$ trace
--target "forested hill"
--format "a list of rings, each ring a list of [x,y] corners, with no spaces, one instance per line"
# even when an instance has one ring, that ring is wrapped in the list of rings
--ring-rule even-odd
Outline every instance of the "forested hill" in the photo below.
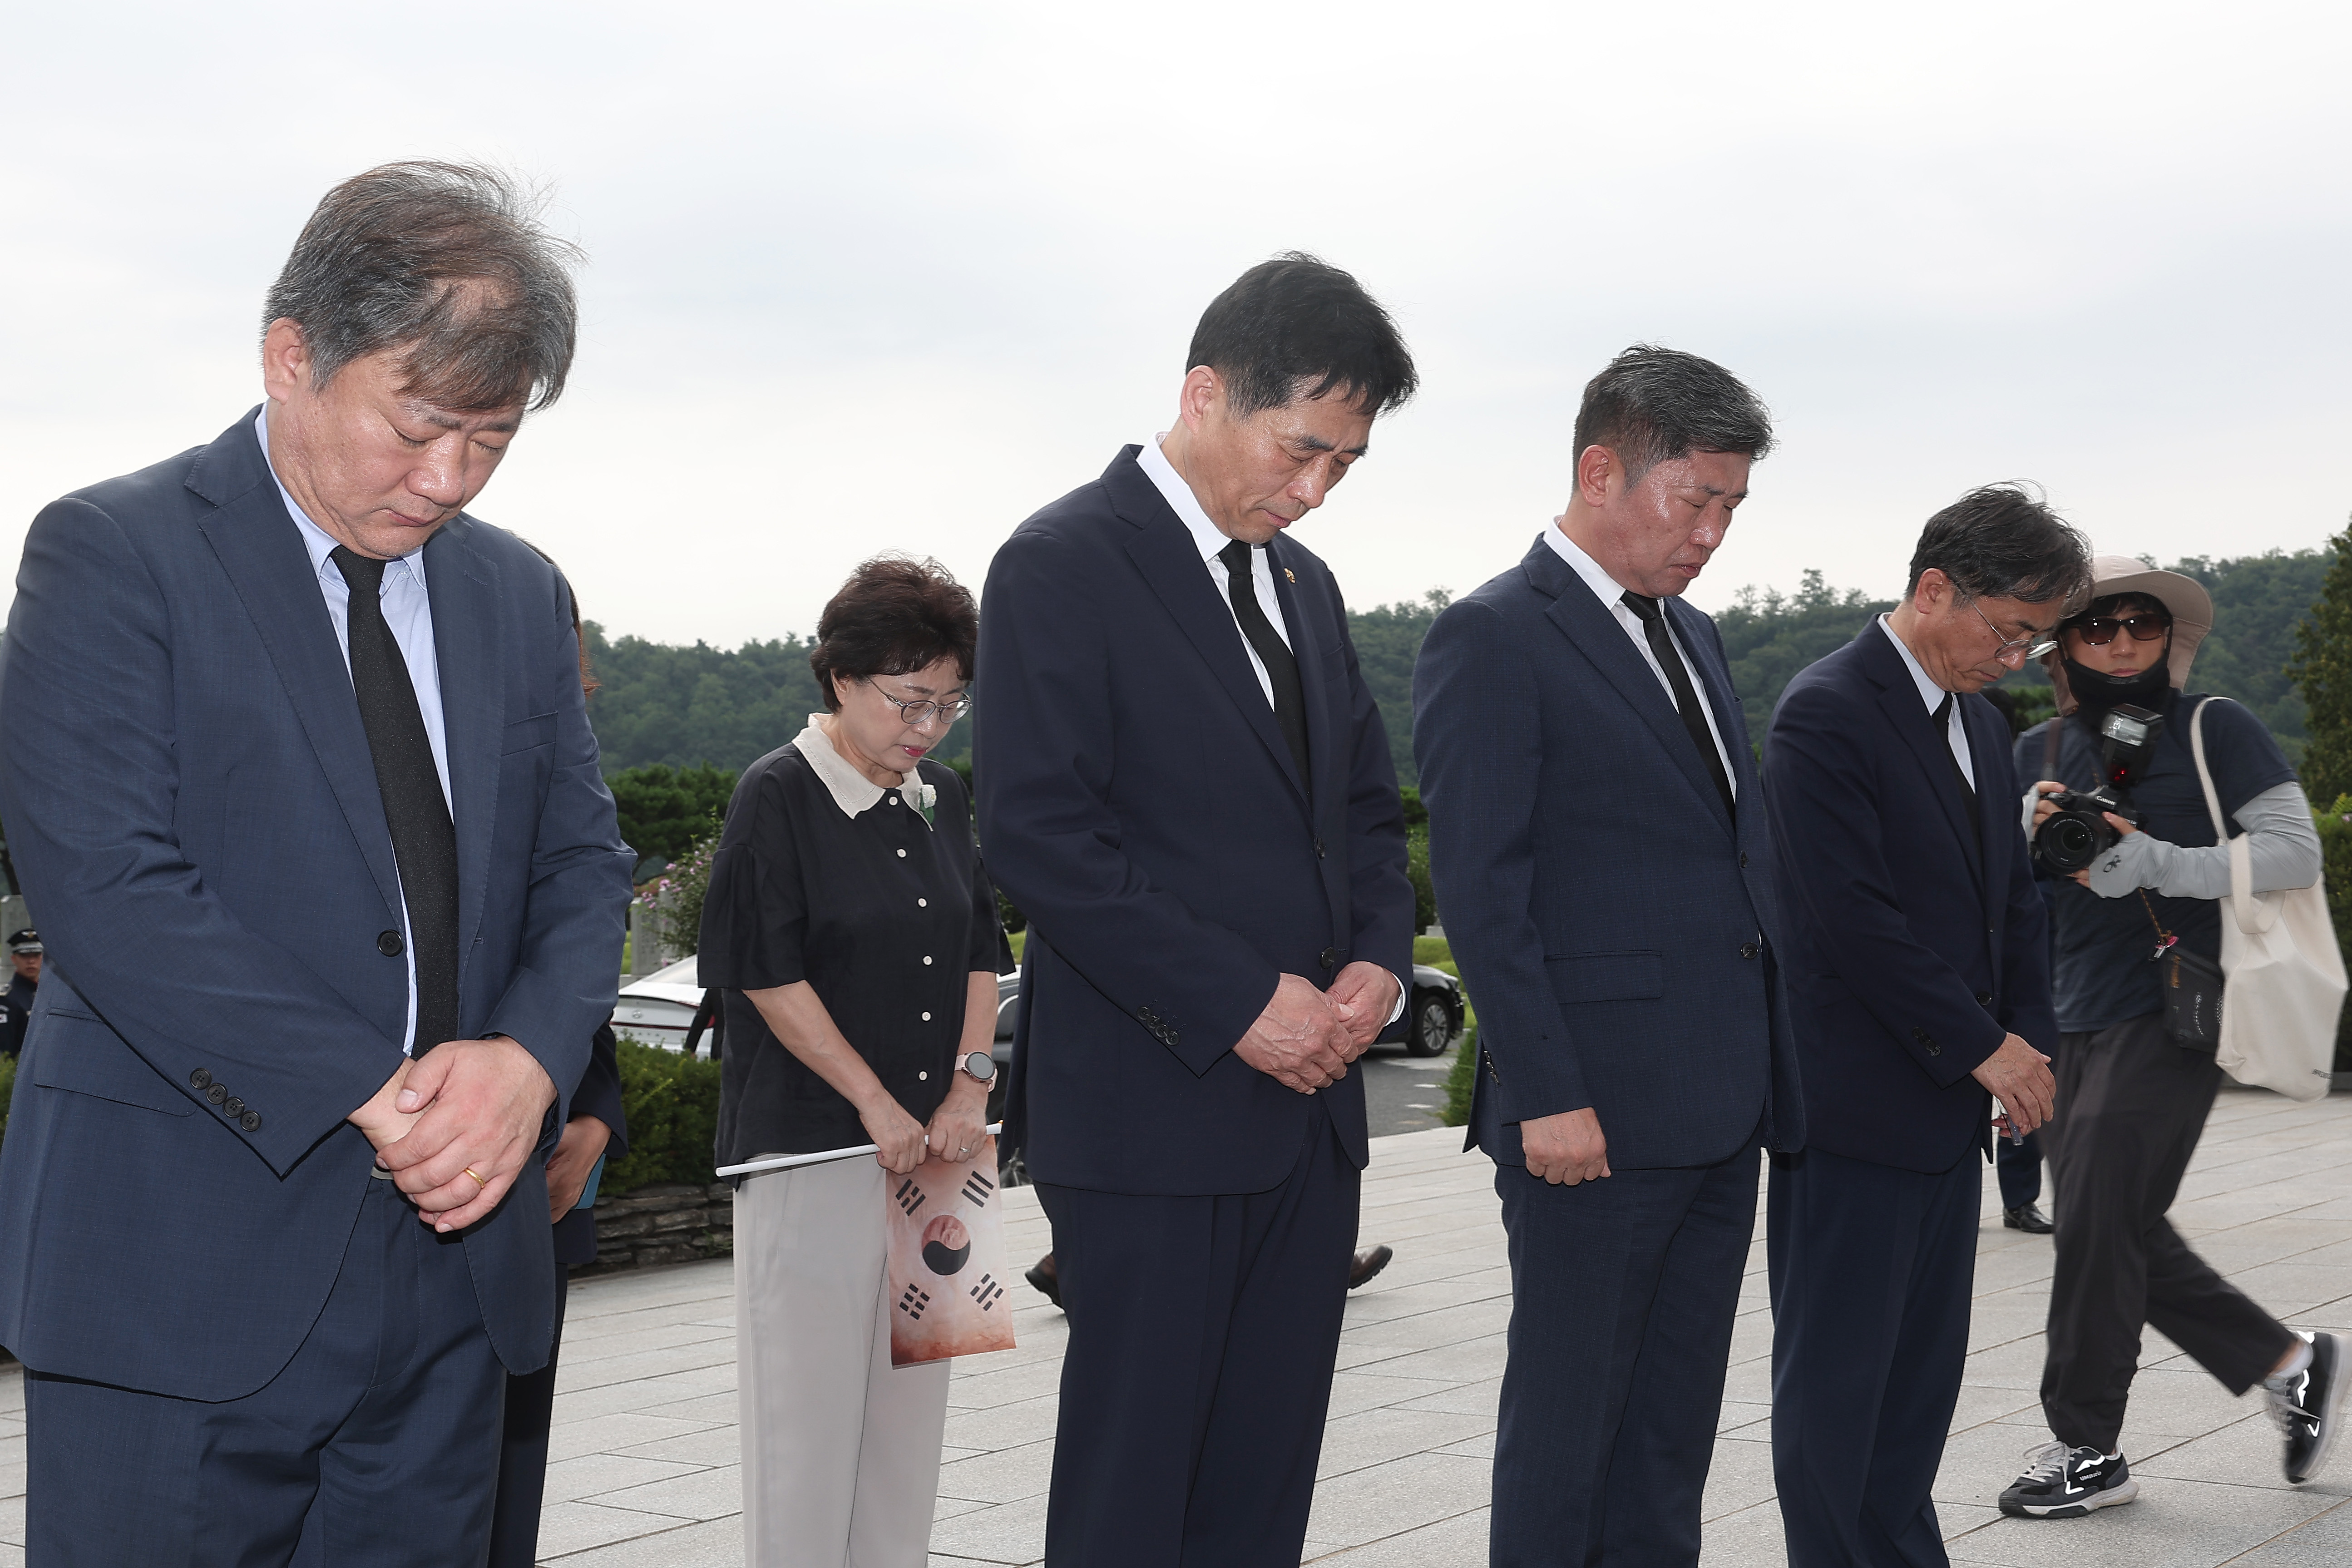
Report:
[[[588,628],[592,662],[604,687],[590,706],[607,773],[658,763],[681,768],[708,763],[732,773],[793,736],[819,704],[803,640],[793,636],[730,649],[652,643],[629,636],[613,641],[593,622]],[[2319,550],[2218,560],[2196,557],[2170,567],[2205,584],[2215,598],[2217,627],[2198,656],[2192,685],[2247,703],[2298,756],[2305,732],[2303,702],[2283,672],[2294,649],[2294,631],[2320,593],[2328,556]],[[1828,587],[1821,572],[1810,571],[1794,595],[1748,590],[1717,618],[1751,731],[1759,738],[1780,691],[1798,671],[1849,639],[1890,603]],[[1422,640],[1449,595],[1438,589],[1422,598],[1350,613],[1351,630],[1368,684],[1382,710],[1400,778],[1414,784],[1410,738],[1412,668]],[[972,721],[956,727],[939,754],[943,762],[968,758]],[[2029,668],[2009,685],[2042,685],[2038,668]]]

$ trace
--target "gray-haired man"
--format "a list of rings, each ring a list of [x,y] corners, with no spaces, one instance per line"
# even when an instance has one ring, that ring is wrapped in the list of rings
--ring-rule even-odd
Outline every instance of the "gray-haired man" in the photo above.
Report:
[[[50,504],[29,531],[0,671],[0,801],[51,963],[27,1036],[0,1174],[0,1336],[27,1364],[27,1556],[40,1563],[479,1563],[488,1542],[505,1374],[547,1360],[556,1289],[542,1166],[596,1028],[613,1005],[630,868],[585,720],[566,584],[530,547],[465,515],[525,416],[561,391],[575,332],[568,258],[506,180],[481,169],[411,163],[371,171],[331,191],[305,228],[265,310],[264,405],[206,446]]]

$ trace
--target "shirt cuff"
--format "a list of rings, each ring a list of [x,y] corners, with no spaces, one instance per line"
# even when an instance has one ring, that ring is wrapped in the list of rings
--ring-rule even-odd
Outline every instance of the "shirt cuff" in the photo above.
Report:
[[[1409,988],[1402,979],[1391,973],[1398,983],[1398,993],[1396,1002],[1383,1027],[1393,1024],[1404,1015],[1410,993]]]

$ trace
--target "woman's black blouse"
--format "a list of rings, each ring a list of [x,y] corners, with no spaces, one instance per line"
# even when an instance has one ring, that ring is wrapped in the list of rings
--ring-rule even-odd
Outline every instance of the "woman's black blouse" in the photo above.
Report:
[[[971,972],[995,973],[1002,942],[993,892],[979,865],[967,793],[952,769],[924,760],[917,776],[936,788],[932,826],[926,826],[908,789],[886,789],[873,806],[849,817],[799,749],[789,744],[755,762],[737,784],[712,865],[698,950],[700,982],[724,988],[726,1028],[715,1162],[723,1166],[765,1154],[810,1152],[871,1142],[854,1107],[778,1041],[743,993],[807,981],[843,1034],[909,1116],[927,1122],[950,1088]]]

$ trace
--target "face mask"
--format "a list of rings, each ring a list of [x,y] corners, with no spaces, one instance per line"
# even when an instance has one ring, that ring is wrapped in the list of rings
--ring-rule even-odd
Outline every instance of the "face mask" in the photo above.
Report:
[[[2063,659],[2063,668],[2073,693],[2084,709],[2101,711],[2126,704],[2162,712],[2169,686],[2168,658],[2161,659],[2149,669],[2129,677],[2116,677],[2091,669],[2071,658]]]

